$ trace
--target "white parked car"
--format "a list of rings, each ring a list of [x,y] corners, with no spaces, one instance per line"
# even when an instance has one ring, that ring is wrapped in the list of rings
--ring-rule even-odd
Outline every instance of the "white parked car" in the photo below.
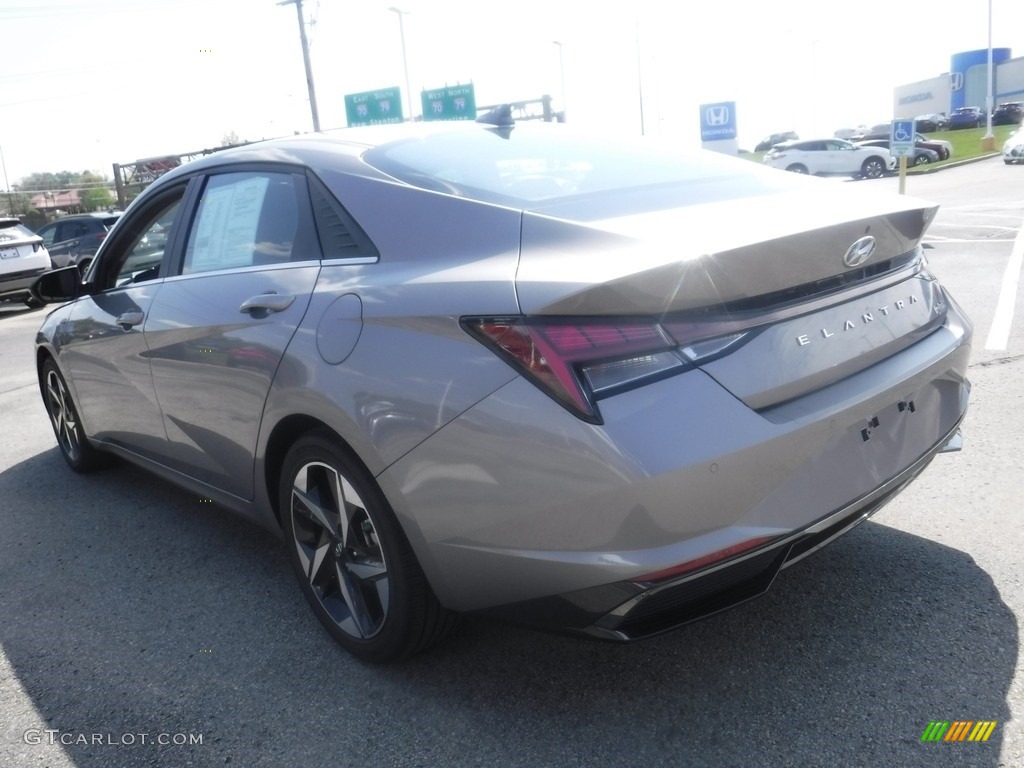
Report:
[[[39,306],[39,302],[32,298],[29,289],[33,282],[51,266],[49,254],[42,241],[41,237],[27,228],[16,218],[0,217],[0,301],[11,300],[23,300],[29,306]]]
[[[1003,151],[1003,159],[1006,164],[1020,163],[1024,163],[1024,127],[1010,136],[1004,144]]]
[[[798,173],[816,175],[843,175],[858,178],[878,178],[895,169],[896,160],[886,148],[858,146],[841,139],[827,138],[786,142],[775,146],[763,157],[763,163],[768,166]]]

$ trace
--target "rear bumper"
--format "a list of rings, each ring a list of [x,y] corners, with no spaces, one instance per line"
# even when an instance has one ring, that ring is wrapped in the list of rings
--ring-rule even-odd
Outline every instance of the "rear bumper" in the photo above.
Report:
[[[904,488],[956,434],[967,407],[971,325],[951,302],[943,324],[922,340],[863,371],[789,401],[755,411],[699,369],[601,401],[603,425],[584,424],[520,378],[513,381],[458,417],[379,476],[439,599],[451,609],[499,614],[526,623],[622,640],[651,635],[748,599],[768,589],[777,572],[866,518]],[[734,557],[706,563],[675,578],[646,582],[645,576],[764,539],[764,545]]]
[[[612,641],[626,642],[656,635],[740,604],[766,592],[779,572],[823,547],[870,517],[914,480],[960,431],[955,428],[947,438],[913,465],[873,492],[811,525],[761,549],[690,575],[660,583],[624,582],[493,609],[490,614],[522,623],[544,626]]]
[[[33,269],[0,276],[0,299],[5,299],[16,297],[28,296],[30,293],[30,288],[37,278],[47,270],[43,269]]]

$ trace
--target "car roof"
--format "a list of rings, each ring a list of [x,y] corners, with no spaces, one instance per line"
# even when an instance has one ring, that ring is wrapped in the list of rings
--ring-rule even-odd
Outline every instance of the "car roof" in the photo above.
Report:
[[[112,212],[92,212],[70,215],[61,217],[54,221],[61,221],[79,219],[99,219],[116,218],[122,215],[123,212],[119,211]]]
[[[530,211],[573,208],[581,198],[610,200],[626,189],[649,189],[656,185],[670,185],[677,191],[692,190],[696,181],[750,176],[749,164],[735,165],[735,158],[637,137],[610,136],[607,131],[531,121],[505,127],[465,122],[401,124],[342,129],[273,140],[222,150],[189,162],[165,174],[143,192],[133,206],[195,175],[255,167],[264,164],[306,169],[331,189],[356,183],[357,178],[405,185],[424,191],[458,196],[470,200]],[[562,169],[579,168],[572,184],[552,175],[555,165]],[[513,177],[529,183],[510,185]],[[590,205],[588,216],[598,209]]]

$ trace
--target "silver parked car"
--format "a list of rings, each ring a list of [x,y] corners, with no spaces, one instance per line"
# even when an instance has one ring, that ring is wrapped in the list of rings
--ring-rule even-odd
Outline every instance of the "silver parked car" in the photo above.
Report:
[[[41,299],[66,302],[44,320],[36,349],[41,392],[64,458],[75,471],[91,469],[110,453],[135,463],[282,534],[304,594],[327,631],[357,657],[378,661],[400,659],[439,640],[462,612],[479,612],[620,642],[656,634],[762,593],[778,572],[873,514],[955,441],[967,404],[971,325],[927,267],[919,242],[937,209],[931,204],[766,170],[737,159],[600,140],[548,125],[429,124],[363,128],[250,145],[189,163],[161,177],[134,202],[105,240],[83,282],[76,266],[49,273],[35,285]],[[161,242],[147,236],[155,222],[170,222]]]

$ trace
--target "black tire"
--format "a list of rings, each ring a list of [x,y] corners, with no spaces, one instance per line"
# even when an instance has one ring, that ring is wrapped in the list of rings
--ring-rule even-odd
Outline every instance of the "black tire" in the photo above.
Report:
[[[884,176],[886,169],[886,165],[881,158],[877,157],[871,157],[865,160],[862,166],[861,175],[866,178],[876,179]]]
[[[47,358],[42,366],[41,377],[41,385],[44,402],[61,454],[72,470],[81,473],[92,471],[101,467],[108,463],[108,457],[90,444],[83,431],[77,409],[63,376],[52,358]]]
[[[299,439],[290,449],[282,465],[279,506],[290,559],[302,591],[319,620],[335,640],[358,659],[371,662],[397,661],[422,651],[445,636],[455,626],[456,616],[438,603],[391,508],[370,473],[327,431],[315,431]]]
[[[787,171],[799,174],[808,174],[808,168],[802,164],[797,163],[791,165],[786,168]]]
[[[929,164],[931,161],[929,156],[924,154],[915,156],[914,166],[925,165]]]

